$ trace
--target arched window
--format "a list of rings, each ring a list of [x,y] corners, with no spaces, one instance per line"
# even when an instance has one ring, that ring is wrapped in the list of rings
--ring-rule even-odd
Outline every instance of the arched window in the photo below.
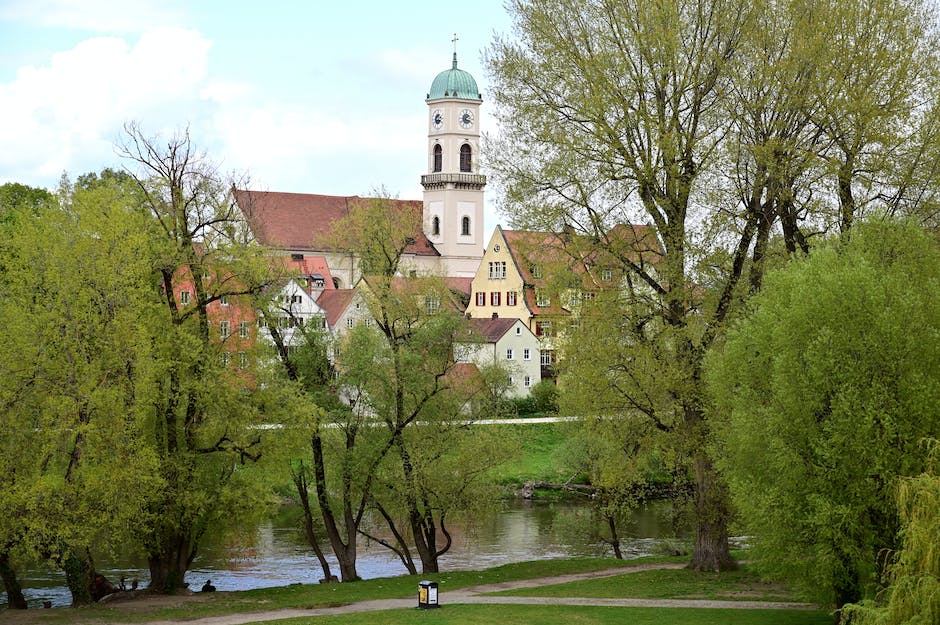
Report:
[[[432,219],[432,226],[431,230],[433,236],[438,236],[440,233],[440,220],[438,216],[434,216]]]
[[[438,144],[433,147],[433,173],[442,172],[442,147]]]
[[[460,149],[460,172],[471,172],[472,159],[471,158],[471,148],[469,144],[463,144]]]
[[[469,216],[464,216],[461,221],[461,235],[466,236],[470,236],[470,224],[471,224]]]

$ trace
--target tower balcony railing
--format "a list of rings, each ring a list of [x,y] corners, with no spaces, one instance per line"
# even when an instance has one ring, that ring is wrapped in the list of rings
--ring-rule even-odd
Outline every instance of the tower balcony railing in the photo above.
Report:
[[[421,184],[426,188],[440,187],[452,184],[459,188],[479,188],[486,184],[486,175],[468,173],[434,173],[421,176]]]

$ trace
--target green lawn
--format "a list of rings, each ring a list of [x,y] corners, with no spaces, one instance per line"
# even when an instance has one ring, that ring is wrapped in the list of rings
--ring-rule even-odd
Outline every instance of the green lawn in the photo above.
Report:
[[[51,624],[72,625],[91,623],[130,623],[164,620],[184,621],[202,617],[288,608],[309,608],[334,606],[365,600],[416,596],[419,579],[430,579],[439,582],[443,607],[437,610],[400,610],[296,619],[280,623],[330,625],[421,623],[432,624],[468,624],[497,622],[501,625],[530,624],[560,625],[575,624],[668,624],[813,625],[831,622],[831,617],[822,611],[680,609],[575,607],[564,606],[446,605],[447,591],[472,586],[629,566],[645,562],[684,562],[684,558],[648,558],[630,561],[599,558],[586,558],[517,563],[480,571],[459,571],[432,575],[404,576],[333,585],[295,585],[238,592],[222,592],[190,598],[170,598],[159,607],[146,608],[135,603],[104,605],[75,609],[32,610],[15,616],[17,625]],[[722,574],[697,574],[681,569],[640,572],[574,583],[500,594],[554,596],[664,598],[738,598],[780,600],[780,590],[760,583],[746,570]]]
[[[831,625],[832,617],[824,612],[765,610],[698,609],[670,608],[657,609],[645,608],[577,607],[563,606],[456,605],[433,610],[410,609],[336,616],[293,619],[279,622],[288,625],[490,625],[496,623],[500,625]]]
[[[558,483],[568,480],[571,476],[564,466],[564,444],[568,437],[567,431],[572,427],[569,423],[541,423],[526,425],[502,425],[486,426],[505,429],[507,435],[519,440],[521,448],[518,456],[495,470],[494,477],[500,484],[521,484],[525,482],[538,481]]]
[[[505,591],[494,594],[516,596],[614,598],[655,598],[702,599],[792,601],[792,596],[781,587],[764,583],[744,566],[740,570],[720,573],[698,572],[683,569],[675,570],[649,570],[612,577],[527,589]]]

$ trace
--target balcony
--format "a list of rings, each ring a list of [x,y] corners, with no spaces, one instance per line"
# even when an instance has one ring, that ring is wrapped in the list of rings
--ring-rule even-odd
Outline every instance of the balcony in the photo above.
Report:
[[[445,188],[450,185],[458,189],[481,189],[486,183],[486,175],[467,173],[434,173],[421,176],[421,183],[425,189]]]

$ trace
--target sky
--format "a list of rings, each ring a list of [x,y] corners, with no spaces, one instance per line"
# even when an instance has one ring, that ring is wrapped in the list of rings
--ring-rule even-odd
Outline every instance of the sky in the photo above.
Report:
[[[127,121],[138,122],[147,135],[169,136],[188,126],[192,141],[225,171],[248,176],[252,190],[371,196],[380,186],[401,199],[422,199],[421,176],[427,168],[427,93],[434,76],[451,66],[455,32],[459,67],[473,74],[484,97],[480,124],[483,132],[496,133],[495,124],[487,117],[488,83],[481,58],[496,36],[510,33],[511,21],[500,0],[447,1],[405,0],[270,0],[262,3],[203,0],[0,0],[0,183],[13,182],[54,189],[64,171],[74,180],[79,174],[126,165],[114,151]],[[497,224],[492,192],[487,194],[486,232]]]

